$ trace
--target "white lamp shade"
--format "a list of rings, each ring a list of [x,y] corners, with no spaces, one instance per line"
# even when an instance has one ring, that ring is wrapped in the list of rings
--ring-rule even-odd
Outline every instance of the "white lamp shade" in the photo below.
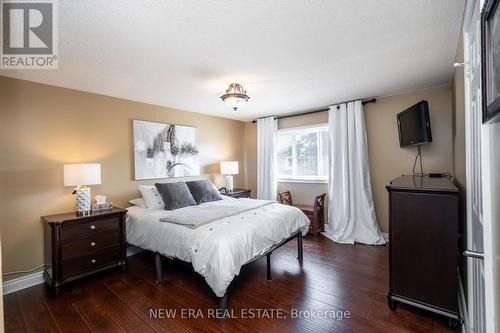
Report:
[[[64,186],[96,185],[101,184],[101,164],[91,164],[83,163],[81,164],[68,164],[64,165]]]
[[[223,161],[225,162],[220,162],[220,170],[221,174],[226,175],[237,175],[239,172],[239,166],[238,161]]]

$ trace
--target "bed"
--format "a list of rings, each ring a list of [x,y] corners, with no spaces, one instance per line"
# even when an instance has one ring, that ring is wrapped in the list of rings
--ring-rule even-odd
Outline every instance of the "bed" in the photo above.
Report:
[[[128,243],[143,249],[155,252],[156,282],[163,283],[162,256],[174,258],[191,263],[195,271],[202,275],[219,300],[221,309],[226,310],[228,301],[227,289],[234,277],[239,274],[241,267],[266,255],[267,259],[267,279],[271,280],[271,252],[291,240],[297,239],[298,249],[298,259],[302,261],[302,236],[306,234],[310,223],[306,216],[297,208],[269,201],[265,202],[251,199],[237,199],[223,196],[223,200],[203,203],[197,206],[180,208],[174,211],[162,210],[151,210],[143,207],[133,206],[128,208],[127,226],[126,231]],[[182,215],[199,214],[216,210],[227,212],[224,216],[194,228],[175,223],[159,221]]]

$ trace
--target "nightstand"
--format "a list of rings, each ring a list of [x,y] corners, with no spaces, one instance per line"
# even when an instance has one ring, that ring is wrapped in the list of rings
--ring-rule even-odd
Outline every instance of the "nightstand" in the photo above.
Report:
[[[228,192],[226,188],[224,187],[223,187],[219,189],[219,190],[221,194],[229,196],[235,198],[251,198],[251,189],[235,188],[234,187],[233,192]]]
[[[93,212],[89,215],[79,215],[73,213],[45,216],[41,218],[44,224],[45,261],[44,279],[54,294],[58,294],[62,285],[85,276],[115,267],[121,267],[122,271],[126,271],[126,251],[125,224],[126,210],[114,207],[111,211]]]

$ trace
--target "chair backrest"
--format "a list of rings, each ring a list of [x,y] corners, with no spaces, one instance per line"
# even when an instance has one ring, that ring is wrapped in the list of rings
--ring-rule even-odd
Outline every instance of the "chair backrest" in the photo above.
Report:
[[[292,197],[290,191],[284,191],[286,192],[281,192],[279,193],[280,203],[286,205],[293,205],[292,201]]]
[[[323,194],[316,196],[315,201],[314,199],[314,204],[313,208],[314,212],[314,216],[317,218],[322,218],[323,216],[322,211],[323,213],[324,207],[324,203],[326,195],[326,193],[323,193]]]

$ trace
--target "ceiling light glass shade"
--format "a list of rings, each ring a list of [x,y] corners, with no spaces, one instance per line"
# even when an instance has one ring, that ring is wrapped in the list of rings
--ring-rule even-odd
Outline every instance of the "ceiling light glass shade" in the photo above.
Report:
[[[241,107],[247,100],[248,102],[249,97],[246,93],[246,92],[240,84],[236,83],[231,83],[226,91],[226,94],[225,94],[220,97],[225,103],[236,111],[239,107]]]

